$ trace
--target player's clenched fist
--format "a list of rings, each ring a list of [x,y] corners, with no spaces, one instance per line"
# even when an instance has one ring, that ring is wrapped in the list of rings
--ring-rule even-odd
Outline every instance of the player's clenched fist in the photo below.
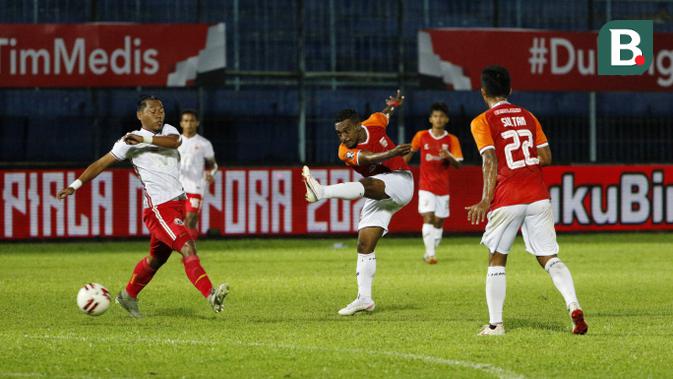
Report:
[[[143,142],[144,138],[141,136],[136,134],[130,133],[128,133],[123,137],[123,141],[128,145],[135,145]]]
[[[65,199],[67,196],[72,195],[75,191],[74,189],[70,187],[67,187],[58,192],[57,196],[59,200]]]

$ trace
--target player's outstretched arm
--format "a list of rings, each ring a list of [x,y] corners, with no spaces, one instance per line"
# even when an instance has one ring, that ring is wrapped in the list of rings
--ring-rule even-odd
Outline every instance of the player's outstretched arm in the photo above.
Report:
[[[482,153],[483,164],[482,168],[483,180],[482,198],[480,202],[471,206],[465,208],[468,212],[467,216],[468,220],[471,224],[478,224],[485,220],[487,212],[493,199],[494,195],[497,177],[497,157],[493,149],[488,149]]]
[[[386,101],[386,106],[381,112],[385,114],[386,116],[390,117],[390,116],[393,112],[395,108],[397,108],[401,107],[404,101],[404,96],[401,95],[401,90],[400,92],[399,88],[394,96],[390,96]]]
[[[537,152],[540,166],[547,166],[551,165],[552,161],[552,155],[550,147],[547,145],[548,146],[539,147],[537,148]]]
[[[366,151],[360,151],[359,154],[358,161],[360,165],[369,165],[379,163],[388,159],[398,156],[403,156],[407,154],[411,151],[411,144],[401,144],[390,150],[383,152],[378,153],[374,153]]]
[[[131,133],[127,133],[123,138],[124,142],[129,145],[135,145],[141,143],[145,143],[155,145],[161,147],[173,149],[177,149],[181,144],[181,140],[179,135],[155,136],[142,136]]]
[[[65,188],[60,191],[57,196],[59,199],[63,199],[72,194],[83,184],[92,180],[108,167],[118,161],[112,153],[108,153],[89,165],[79,177],[79,178]]]

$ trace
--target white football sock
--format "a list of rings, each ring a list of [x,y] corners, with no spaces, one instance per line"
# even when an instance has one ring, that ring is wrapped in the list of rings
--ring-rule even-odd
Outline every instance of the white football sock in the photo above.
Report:
[[[323,198],[334,198],[348,200],[355,200],[363,197],[365,192],[364,186],[359,182],[348,182],[346,183],[341,183],[332,185],[324,186],[324,193]]]
[[[358,287],[358,298],[365,299],[372,299],[372,286],[376,270],[376,259],[375,252],[368,254],[358,254],[356,270]]]
[[[503,309],[506,292],[506,278],[505,267],[501,266],[493,266],[488,268],[486,282],[486,296],[489,313],[489,323],[493,325],[503,322]]]
[[[558,258],[551,258],[546,264],[544,269],[548,272],[554,284],[565,300],[567,309],[580,307],[575,291],[574,283],[570,272],[566,265]],[[573,307],[570,306],[575,303]]]
[[[437,228],[435,226],[435,246],[436,248],[439,246],[442,239],[443,233],[443,227]]]
[[[434,226],[432,224],[428,224],[424,223],[422,227],[422,236],[425,247],[425,256],[435,256],[435,247],[436,249],[435,241],[436,235]]]

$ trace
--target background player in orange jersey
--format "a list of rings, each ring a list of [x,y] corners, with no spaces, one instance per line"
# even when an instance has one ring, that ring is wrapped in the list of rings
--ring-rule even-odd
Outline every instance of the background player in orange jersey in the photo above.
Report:
[[[332,198],[355,200],[365,196],[366,200],[361,212],[358,228],[357,264],[356,271],[358,287],[358,295],[355,300],[339,311],[339,315],[351,315],[360,311],[373,311],[375,306],[372,296],[372,285],[376,269],[375,248],[379,239],[387,233],[389,223],[394,213],[410,202],[413,195],[413,177],[409,167],[402,157],[409,153],[411,146],[407,144],[395,145],[386,133],[389,118],[395,108],[401,106],[404,99],[398,90],[395,96],[388,97],[386,108],[381,112],[374,113],[366,121],[361,121],[358,113],[351,109],[343,110],[338,114],[335,125],[335,129],[341,143],[338,152],[339,158],[364,177],[361,181],[322,186],[312,175],[305,165],[302,173],[306,187],[306,200],[312,202]]]
[[[425,247],[424,261],[430,264],[437,264],[435,252],[442,238],[444,220],[449,217],[449,180],[448,171],[450,167],[461,168],[463,157],[459,139],[454,135],[447,132],[445,128],[449,121],[448,108],[445,103],[433,103],[430,109],[429,121],[432,127],[430,129],[417,132],[411,142],[412,151],[403,158],[408,163],[416,151],[421,151],[420,166],[420,181],[418,195],[418,210],[423,218],[422,236]]]
[[[482,71],[481,79],[482,83],[481,94],[489,109],[474,119],[471,124],[471,131],[483,160],[483,181],[482,198],[480,202],[468,207],[468,220],[473,224],[482,222],[488,211],[486,228],[481,241],[489,250],[489,264],[486,282],[486,295],[490,321],[480,331],[479,335],[501,335],[505,333],[502,316],[506,290],[506,280],[505,267],[510,249],[520,228],[528,252],[536,256],[540,266],[544,268],[563,297],[574,325],[572,332],[576,334],[585,334],[588,329],[576,295],[573,280],[569,269],[557,256],[559,248],[557,243],[550,197],[542,175],[541,167],[551,164],[551,151],[540,124],[533,114],[519,106],[509,103],[507,99],[511,92],[511,81],[508,71],[500,66],[489,66]]]

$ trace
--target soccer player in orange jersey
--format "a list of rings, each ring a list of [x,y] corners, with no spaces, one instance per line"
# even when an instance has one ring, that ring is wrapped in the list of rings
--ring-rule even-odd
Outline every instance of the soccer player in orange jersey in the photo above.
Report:
[[[379,239],[387,233],[390,220],[397,211],[410,202],[413,195],[413,177],[409,167],[402,157],[410,152],[410,144],[395,145],[387,135],[386,130],[390,116],[396,107],[400,107],[404,99],[398,90],[396,95],[389,97],[385,110],[373,114],[363,122],[355,110],[345,109],[338,114],[335,125],[335,129],[341,143],[338,152],[339,158],[364,177],[361,181],[322,186],[310,173],[308,167],[304,166],[302,174],[306,187],[306,199],[310,202],[333,198],[351,200],[366,198],[360,217],[358,228],[357,262],[356,271],[358,290],[358,295],[356,299],[338,312],[342,316],[352,315],[360,311],[373,311],[375,306],[372,296],[372,285],[376,269],[375,248]]]
[[[422,236],[425,247],[424,262],[431,264],[437,264],[436,251],[442,238],[444,220],[449,217],[449,182],[448,171],[450,167],[461,168],[463,157],[459,139],[454,135],[447,132],[445,128],[449,121],[448,108],[445,103],[435,103],[431,106],[429,120],[433,128],[417,132],[411,142],[412,150],[404,158],[408,163],[416,151],[421,151],[420,166],[420,181],[418,195],[418,211],[423,216]]]
[[[500,66],[489,66],[482,71],[481,78],[482,83],[481,94],[489,109],[474,119],[471,124],[471,131],[483,160],[483,181],[482,198],[480,202],[468,207],[468,220],[473,224],[479,224],[486,216],[488,220],[481,242],[489,249],[489,262],[486,280],[486,296],[490,320],[480,331],[479,335],[503,335],[505,331],[502,316],[506,290],[506,279],[505,268],[509,251],[520,228],[527,252],[536,256],[538,262],[550,276],[553,283],[564,298],[567,309],[574,325],[572,330],[573,334],[585,334],[588,328],[577,298],[572,277],[568,268],[557,256],[559,249],[557,242],[549,193],[542,175],[541,167],[551,164],[551,150],[540,124],[533,114],[522,107],[509,103],[507,99],[511,92],[511,81],[508,71]]]

